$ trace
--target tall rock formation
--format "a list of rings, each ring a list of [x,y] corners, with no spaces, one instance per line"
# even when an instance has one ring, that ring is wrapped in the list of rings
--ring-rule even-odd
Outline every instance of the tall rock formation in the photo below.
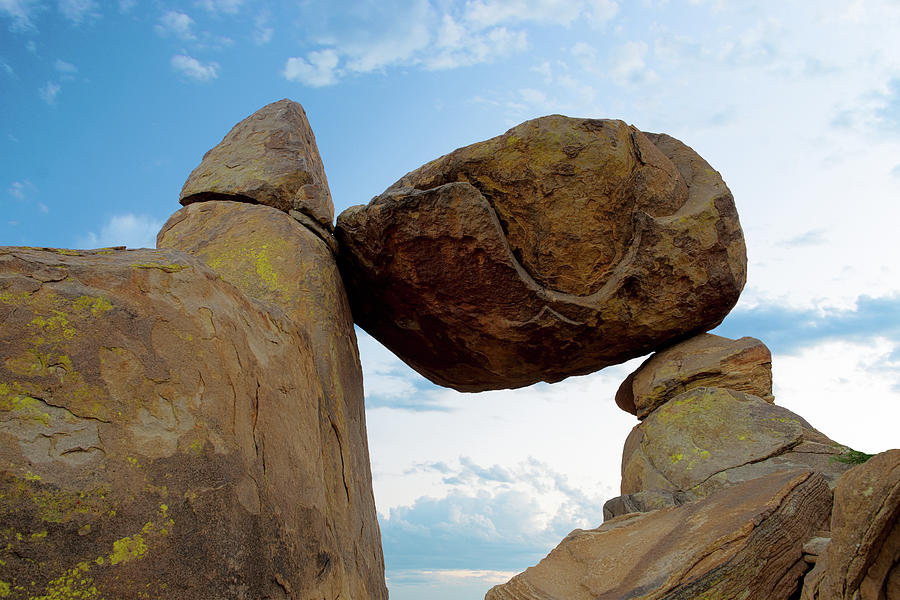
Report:
[[[671,341],[715,327],[734,305],[745,281],[746,259],[742,234],[731,194],[718,173],[686,145],[664,134],[646,134],[619,121],[568,118],[556,115],[525,122],[501,136],[457,150],[408,174],[366,206],[352,207],[339,216],[336,232],[341,248],[340,263],[357,323],[432,382],[464,391],[516,387],[582,374],[641,355]]]
[[[0,493],[1,579],[13,598],[132,598],[141,593],[153,598],[385,598],[378,570],[344,560],[346,540],[333,525],[330,482],[335,458],[321,424],[322,389],[310,340],[282,311],[246,297],[196,258],[171,250],[74,252],[12,248],[0,251]]]
[[[318,236],[287,215],[271,207],[226,201],[194,203],[175,213],[159,233],[157,246],[182,250],[200,258],[220,276],[250,297],[280,308],[309,344],[322,394],[318,398],[319,438],[322,442],[323,471],[328,509],[327,526],[341,542],[334,559],[340,559],[349,571],[357,572],[370,586],[357,589],[350,598],[379,598],[384,589],[371,586],[382,578],[384,569],[379,529],[376,519],[365,422],[363,380],[350,310],[332,251]]]
[[[110,249],[87,252],[17,248],[0,250],[0,537],[0,598],[252,598],[386,600],[384,565],[374,504],[366,436],[362,376],[350,308],[335,262],[336,244],[330,232],[333,207],[313,135],[300,105],[286,100],[271,104],[237,125],[192,174],[181,193],[185,207],[172,217],[158,236],[159,251]]]

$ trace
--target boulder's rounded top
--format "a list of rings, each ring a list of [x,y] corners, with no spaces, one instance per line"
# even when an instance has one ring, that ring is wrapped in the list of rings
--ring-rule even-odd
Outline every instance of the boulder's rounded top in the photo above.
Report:
[[[315,138],[302,105],[289,99],[283,99],[265,106],[234,126],[221,142],[205,154],[200,164],[189,176],[181,192],[179,200],[184,205],[199,201],[218,200],[236,200],[267,205],[286,212],[294,210],[307,214],[330,229],[334,215],[334,209],[324,169]]]
[[[501,135],[448,153],[405,175],[366,206],[349,209],[339,216],[337,227],[342,271],[357,323],[431,381],[466,392],[515,387],[587,373],[641,355],[716,326],[736,303],[746,278],[746,251],[733,197],[719,174],[691,149],[668,135],[646,134],[619,120],[583,119],[552,115],[522,123]]]

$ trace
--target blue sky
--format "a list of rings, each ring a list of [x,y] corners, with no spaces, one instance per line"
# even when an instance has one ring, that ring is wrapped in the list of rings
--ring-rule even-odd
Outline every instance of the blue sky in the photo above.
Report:
[[[178,192],[189,172],[235,123],[267,103],[287,96],[304,104],[318,141],[338,213],[377,195],[406,172],[459,146],[497,135],[523,120],[551,113],[624,120],[648,131],[665,131],[687,142],[720,171],[734,193],[748,245],[749,279],[741,301],[719,330],[722,335],[759,337],[773,349],[776,401],[798,412],[836,440],[870,452],[900,445],[894,424],[900,421],[900,105],[900,6],[888,0],[823,1],[615,0],[396,0],[341,2],[241,0],[0,0],[0,244],[75,247],[114,245],[152,246],[157,229],[177,207]],[[611,397],[638,360],[593,375],[511,391],[463,394],[431,386],[365,334],[361,334],[372,463],[392,598],[472,599],[540,559],[572,528],[599,525],[602,502],[617,493],[621,445],[636,420],[617,409]]]

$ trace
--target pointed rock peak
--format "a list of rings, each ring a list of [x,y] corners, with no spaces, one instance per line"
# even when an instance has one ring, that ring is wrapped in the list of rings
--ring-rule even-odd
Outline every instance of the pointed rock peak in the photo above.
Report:
[[[283,98],[262,108],[236,125],[219,144],[205,154],[199,166],[193,170],[183,187],[179,200],[182,205],[211,200],[234,200],[267,205],[286,212],[293,210],[309,215],[330,230],[334,215],[334,208],[321,158],[304,109],[299,103]]]

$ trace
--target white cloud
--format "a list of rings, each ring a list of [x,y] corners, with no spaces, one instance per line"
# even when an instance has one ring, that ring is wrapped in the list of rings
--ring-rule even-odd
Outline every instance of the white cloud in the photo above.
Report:
[[[15,78],[17,77],[15,72],[13,68],[9,64],[4,61],[0,60],[0,68],[9,76]]]
[[[70,81],[75,79],[75,75],[78,71],[78,68],[74,65],[60,59],[57,59],[54,64],[55,70],[60,73],[61,80]]]
[[[314,87],[321,87],[335,84],[338,80],[339,71],[337,68],[339,61],[338,53],[332,49],[321,50],[308,53],[306,59],[300,57],[288,58],[283,73],[284,77],[290,81],[296,81]]]
[[[76,246],[82,248],[95,248],[100,247],[123,246],[134,248],[154,248],[156,244],[156,235],[164,223],[146,215],[126,214],[112,216],[100,227],[100,233],[89,232],[77,239]]]
[[[219,64],[215,62],[202,63],[197,59],[185,54],[179,54],[173,56],[171,60],[171,66],[175,71],[192,80],[201,82],[216,79],[218,75]]]
[[[98,3],[94,0],[59,0],[58,5],[60,11],[66,19],[77,25],[88,19],[96,18],[100,16]]]
[[[183,40],[195,40],[196,36],[192,31],[192,26],[194,21],[187,13],[171,10],[165,13],[160,17],[159,22],[155,27],[157,33],[164,36],[169,35],[173,35]]]
[[[127,13],[131,11],[137,4],[137,0],[118,0],[119,10],[123,13]]]
[[[240,9],[243,3],[243,0],[198,0],[197,4],[201,7],[210,12],[217,13],[236,14]]]
[[[253,38],[255,43],[259,45],[264,45],[270,42],[274,34],[274,28],[269,25],[270,17],[268,11],[263,11],[255,17],[254,22]]]
[[[48,81],[47,83],[38,90],[39,95],[42,100],[49,105],[54,104],[57,96],[61,90],[60,84]]]
[[[655,74],[648,66],[646,60],[648,52],[648,45],[642,41],[629,41],[618,48],[613,54],[610,67],[610,73],[614,81],[621,84],[643,83],[655,79]]]
[[[470,22],[484,28],[504,23],[523,22],[534,22],[539,24],[570,25],[583,15],[598,24],[605,23],[614,17],[618,10],[618,4],[611,0],[574,1],[570,0],[468,0],[465,6],[465,19]]]
[[[776,402],[803,416],[815,427],[836,441],[861,451],[875,453],[900,446],[895,424],[900,423],[900,345],[896,341],[873,336],[868,340],[857,342],[834,340],[812,345],[793,355],[774,355],[773,368]]]
[[[7,193],[18,200],[25,200],[26,198],[34,188],[33,184],[27,179],[12,182],[7,189]]]
[[[10,28],[13,31],[26,31],[35,29],[33,19],[37,12],[41,7],[39,0],[0,0],[0,15],[7,17],[12,21]]]

